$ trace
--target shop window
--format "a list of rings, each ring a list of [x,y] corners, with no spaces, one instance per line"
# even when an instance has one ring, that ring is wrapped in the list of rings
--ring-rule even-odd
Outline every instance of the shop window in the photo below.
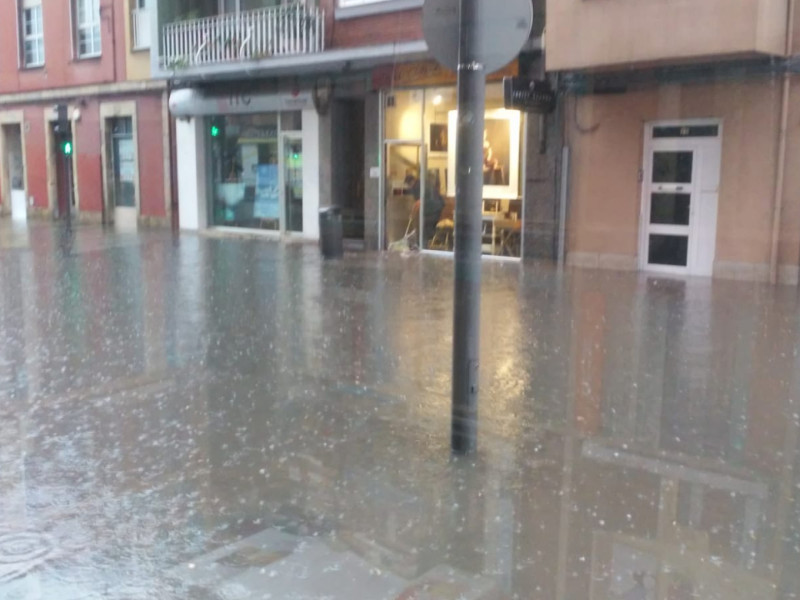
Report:
[[[278,117],[275,113],[259,115],[227,115],[210,119],[209,131],[211,152],[212,176],[212,221],[215,225],[272,230],[281,230],[281,214],[279,200],[279,142]]]
[[[392,140],[422,140],[423,136],[422,126],[423,110],[423,100],[424,94],[423,90],[399,90],[386,95],[385,111],[386,115],[386,138]]]
[[[301,131],[302,127],[302,115],[301,111],[285,111],[281,113],[280,123],[282,131]]]
[[[385,189],[383,230],[387,248],[420,248],[424,250],[452,251],[454,244],[454,220],[457,202],[455,191],[455,153],[457,94],[455,86],[413,90],[395,90],[385,95]],[[503,109],[502,85],[490,84],[487,88],[485,140],[484,153],[483,252],[488,255],[520,257],[522,244],[522,180],[521,114]]]

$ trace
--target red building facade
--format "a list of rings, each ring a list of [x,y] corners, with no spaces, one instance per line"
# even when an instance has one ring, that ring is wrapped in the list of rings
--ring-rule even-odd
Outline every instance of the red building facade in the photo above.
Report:
[[[19,219],[41,216],[62,218],[68,215],[80,221],[112,223],[133,228],[139,224],[169,224],[171,217],[170,119],[168,115],[166,83],[150,81],[149,45],[149,12],[145,0],[14,0],[0,6],[0,206],[0,214]],[[66,106],[69,128],[58,128],[56,105]]]

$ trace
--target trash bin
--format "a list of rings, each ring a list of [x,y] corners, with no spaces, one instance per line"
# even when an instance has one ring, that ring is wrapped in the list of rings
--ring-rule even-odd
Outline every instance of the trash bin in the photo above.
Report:
[[[340,258],[343,256],[343,224],[341,210],[337,207],[327,207],[320,210],[319,215],[320,237],[320,247],[322,256],[327,259]]]

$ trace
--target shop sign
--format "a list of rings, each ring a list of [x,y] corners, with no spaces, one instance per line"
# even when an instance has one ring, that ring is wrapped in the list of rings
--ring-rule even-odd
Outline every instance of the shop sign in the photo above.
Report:
[[[434,61],[418,61],[420,62],[403,63],[393,66],[389,65],[373,69],[372,84],[374,90],[388,89],[394,87],[400,88],[434,86],[456,85],[457,81],[457,74]],[[491,74],[487,77],[487,81],[492,82],[502,81],[506,77],[518,75],[519,65],[517,58],[499,71]]]
[[[505,77],[503,81],[504,85],[504,98],[505,108],[540,114],[548,114],[554,112],[556,105],[556,95],[547,80],[535,80],[518,77]]]
[[[299,92],[288,94],[257,94],[253,95],[234,93],[223,96],[216,96],[206,95],[198,89],[185,88],[173,91],[169,99],[169,106],[171,114],[176,117],[183,117],[225,114],[243,114],[310,109],[313,105],[310,92]]]

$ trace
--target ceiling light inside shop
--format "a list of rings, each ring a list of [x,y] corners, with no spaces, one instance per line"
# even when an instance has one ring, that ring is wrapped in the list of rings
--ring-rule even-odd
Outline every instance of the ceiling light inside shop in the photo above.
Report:
[[[438,94],[434,96],[433,101],[433,105],[437,106],[441,105],[443,101],[443,96],[440,94]]]

